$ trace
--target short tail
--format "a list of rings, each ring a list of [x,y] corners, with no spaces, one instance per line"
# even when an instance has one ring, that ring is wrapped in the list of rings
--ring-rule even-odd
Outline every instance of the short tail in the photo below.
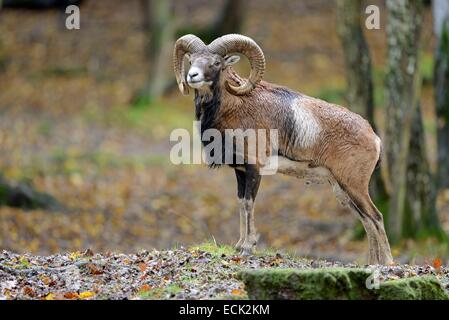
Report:
[[[382,159],[384,151],[382,143],[380,139],[379,140],[380,151],[379,154],[379,158],[376,164],[375,169],[376,170],[380,168],[382,161]]]

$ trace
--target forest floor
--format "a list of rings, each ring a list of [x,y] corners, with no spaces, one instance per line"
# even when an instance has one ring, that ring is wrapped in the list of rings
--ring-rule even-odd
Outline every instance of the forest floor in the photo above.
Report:
[[[47,256],[19,255],[4,251],[0,255],[0,299],[43,299],[47,300],[64,299],[235,299],[246,299],[247,295],[244,284],[235,276],[242,270],[274,268],[279,269],[294,268],[303,270],[336,267],[361,268],[359,265],[298,258],[288,254],[271,251],[261,251],[254,256],[240,257],[232,248],[209,243],[188,248],[176,248],[164,251],[143,251],[137,254],[94,253],[90,250],[85,251]],[[440,265],[429,266],[394,265],[396,266],[369,266],[370,270],[378,272],[380,282],[417,276],[434,275],[439,279],[444,288],[449,291],[449,269]]]

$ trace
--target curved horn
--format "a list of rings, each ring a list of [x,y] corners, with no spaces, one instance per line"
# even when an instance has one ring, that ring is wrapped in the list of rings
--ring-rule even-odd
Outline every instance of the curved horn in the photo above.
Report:
[[[187,95],[189,92],[185,77],[184,59],[185,53],[192,53],[204,50],[207,50],[207,48],[203,41],[197,37],[193,35],[189,34],[182,37],[177,40],[175,44],[173,55],[173,65],[175,74],[179,89],[183,95]]]
[[[239,95],[245,95],[252,91],[261,80],[262,80],[265,69],[265,60],[263,52],[256,42],[250,38],[239,34],[229,34],[218,38],[208,45],[209,51],[223,56],[233,53],[240,53],[246,56],[249,60],[251,67],[251,71],[248,80],[242,85],[237,87],[227,84],[227,88],[232,94]]]

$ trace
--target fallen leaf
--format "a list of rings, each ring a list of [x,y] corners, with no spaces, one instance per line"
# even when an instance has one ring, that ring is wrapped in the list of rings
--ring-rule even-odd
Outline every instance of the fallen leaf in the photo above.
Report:
[[[91,274],[96,275],[102,274],[104,273],[103,270],[99,269],[96,265],[92,264],[88,264],[87,266],[89,270],[89,271]]]
[[[81,255],[82,254],[78,251],[74,252],[73,252],[69,255],[69,259],[73,261],[79,259]]]
[[[79,297],[79,295],[77,293],[73,292],[68,292],[64,294],[64,298],[69,299],[78,299]]]
[[[233,289],[231,292],[232,295],[240,296],[244,295],[243,291],[238,289]]]
[[[433,267],[437,269],[441,268],[442,264],[442,260],[438,258],[437,258],[433,260]]]
[[[231,258],[231,262],[232,261],[236,263],[240,263],[241,259],[242,261],[241,257],[237,256],[235,256]]]
[[[81,299],[84,299],[92,297],[96,294],[95,293],[91,291],[84,291],[86,292],[82,292],[79,294],[79,298]]]
[[[26,286],[28,287],[24,287],[23,291],[25,295],[27,295],[31,297],[34,297],[35,295],[35,294],[34,290],[30,287]]]
[[[151,290],[151,286],[147,284],[143,284],[140,288],[140,290],[138,291],[142,292],[146,292],[150,290]]]
[[[55,295],[52,293],[50,293],[43,299],[48,300],[55,300]]]
[[[52,280],[48,277],[44,275],[44,276],[41,277],[42,280],[45,285],[49,285],[50,284]]]
[[[147,270],[147,265],[144,263],[139,263],[139,265],[138,265],[141,272],[145,272],[146,268]]]

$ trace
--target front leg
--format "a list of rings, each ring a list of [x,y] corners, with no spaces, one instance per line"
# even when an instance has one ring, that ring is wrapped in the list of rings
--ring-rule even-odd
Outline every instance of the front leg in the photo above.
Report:
[[[240,238],[234,248],[238,251],[242,250],[242,246],[245,241],[246,229],[246,222],[245,203],[244,199],[245,195],[246,175],[244,170],[240,169],[235,169],[235,172],[237,180],[237,194],[239,207],[240,225]]]
[[[258,167],[254,165],[245,165],[245,190],[243,203],[244,203],[245,222],[246,225],[244,239],[241,250],[241,254],[245,255],[249,255],[253,253],[255,249],[257,242],[258,238],[255,226],[254,209],[254,205],[258,190],[261,182],[261,178]]]

